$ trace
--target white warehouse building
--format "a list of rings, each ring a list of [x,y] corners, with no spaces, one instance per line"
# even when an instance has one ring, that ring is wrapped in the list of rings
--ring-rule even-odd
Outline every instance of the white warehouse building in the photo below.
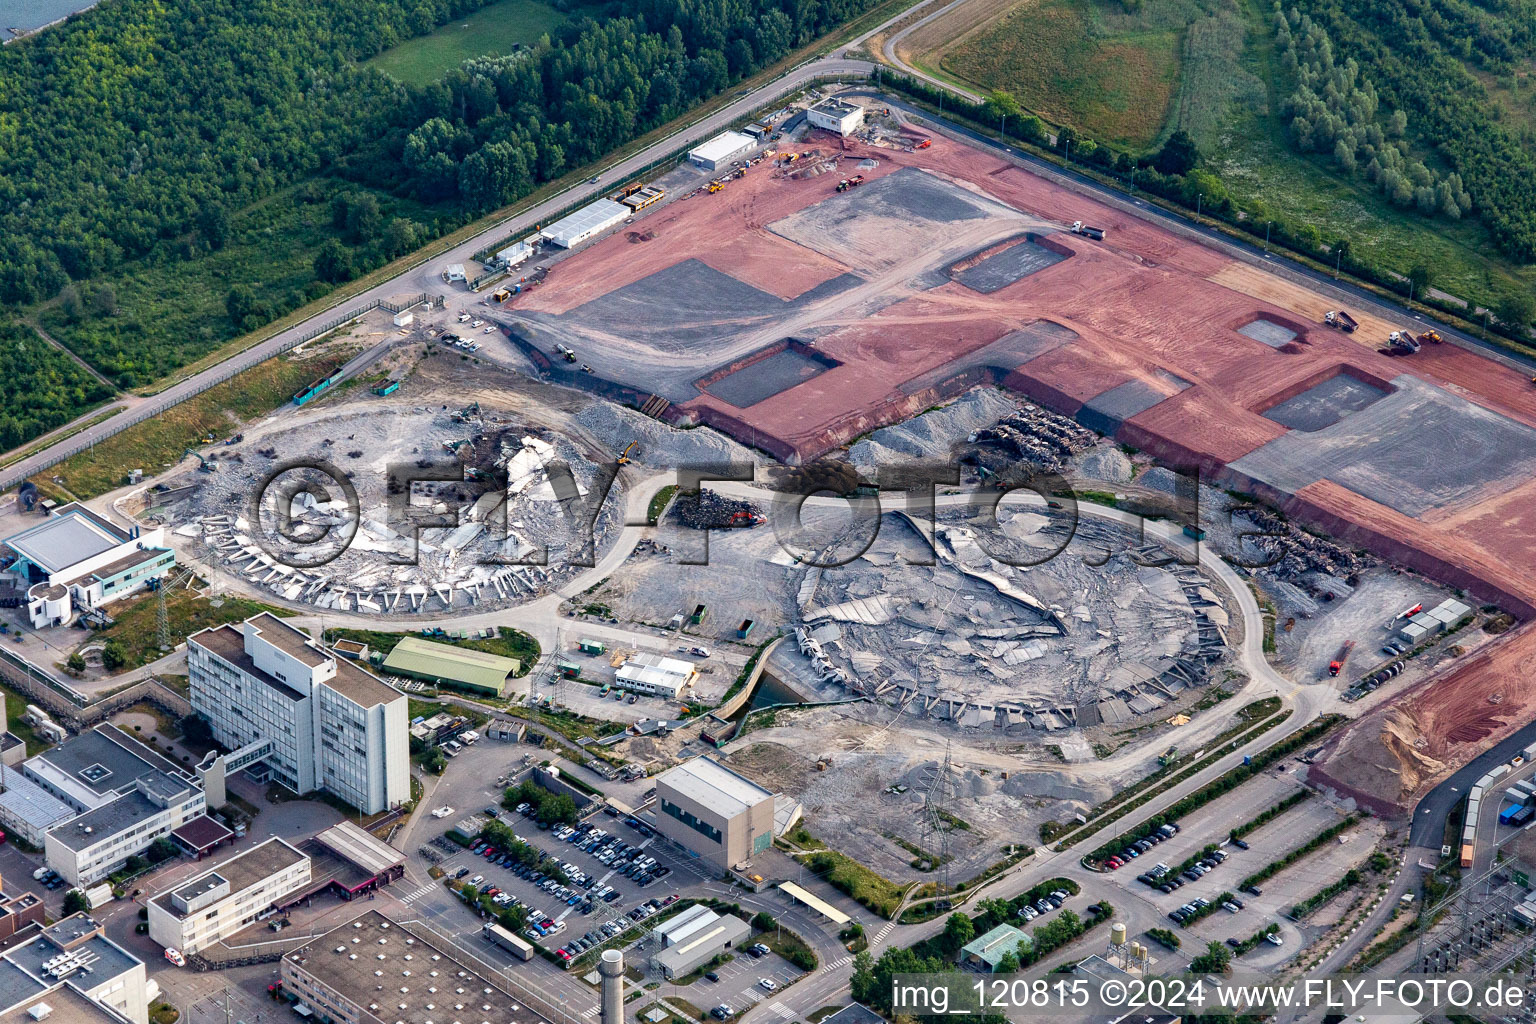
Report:
[[[136,592],[175,567],[175,554],[165,542],[163,528],[141,531],[136,525],[125,529],[74,501],[58,508],[48,518],[5,539],[4,545],[14,557],[6,570],[27,593],[27,613],[33,628],[40,628],[67,623],[76,612],[95,609]]]
[[[616,684],[629,691],[659,696],[669,699],[677,699],[682,691],[694,682],[697,670],[693,664],[681,660],[643,653],[639,653],[632,656],[615,671]]]
[[[631,215],[632,211],[621,204],[605,198],[588,205],[570,214],[540,231],[541,237],[553,244],[569,250],[601,234],[605,231],[621,223]]]
[[[216,867],[146,902],[150,938],[159,945],[192,954],[236,933],[262,917],[273,905],[308,885],[311,879],[311,859],[281,837],[275,837],[220,863]]]
[[[752,151],[757,143],[751,137],[742,133],[728,130],[723,132],[690,151],[688,155],[689,161],[696,166],[712,171],[728,168]]]

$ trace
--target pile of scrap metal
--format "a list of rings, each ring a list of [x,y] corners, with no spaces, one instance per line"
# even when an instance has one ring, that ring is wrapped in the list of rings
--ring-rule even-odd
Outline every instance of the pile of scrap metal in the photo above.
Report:
[[[985,473],[996,474],[1022,461],[1044,472],[1061,472],[1071,457],[1092,448],[1099,439],[1094,432],[1070,419],[1028,404],[995,425],[973,432],[966,440],[977,447],[963,456],[961,461],[975,465]]]
[[[683,525],[696,529],[747,527],[756,526],[765,520],[757,507],[745,500],[726,498],[711,490],[702,488],[696,492],[686,492],[678,495],[673,505],[674,514]]]

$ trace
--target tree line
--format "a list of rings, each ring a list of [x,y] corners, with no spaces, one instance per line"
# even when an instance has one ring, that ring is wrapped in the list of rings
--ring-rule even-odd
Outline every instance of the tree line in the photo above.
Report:
[[[111,397],[113,391],[78,364],[46,343],[30,327],[15,323],[0,323],[0,418],[0,450],[8,450],[64,424],[80,412]]]

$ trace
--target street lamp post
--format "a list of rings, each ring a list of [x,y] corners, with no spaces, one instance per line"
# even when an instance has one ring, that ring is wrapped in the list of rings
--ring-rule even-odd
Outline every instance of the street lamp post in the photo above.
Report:
[[[1267,254],[1270,237],[1270,233],[1272,226],[1272,221],[1266,221],[1266,232],[1264,248]]]
[[[1203,207],[1203,193],[1197,195],[1197,220],[1200,218]]]

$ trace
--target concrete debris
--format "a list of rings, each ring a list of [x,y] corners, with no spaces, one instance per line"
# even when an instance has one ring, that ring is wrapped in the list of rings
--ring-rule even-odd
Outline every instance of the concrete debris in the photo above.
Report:
[[[1118,524],[1089,516],[1078,523],[1078,538],[1109,553],[1106,561],[1062,555],[1037,564],[1012,565],[998,560],[981,545],[974,510],[942,511],[930,534],[903,512],[891,512],[875,543],[861,557],[834,570],[808,570],[797,588],[803,624],[797,632],[797,645],[808,664],[801,676],[826,699],[822,684],[844,679],[850,692],[882,701],[906,713],[973,729],[1054,731],[1121,722],[1162,709],[1213,679],[1212,666],[1226,658],[1229,619],[1222,591],[1199,571],[1156,545],[1130,544],[1131,533]],[[997,520],[1007,534],[1014,519],[1039,513],[1002,512]],[[822,630],[836,623],[836,639]]]
[[[250,522],[249,496],[257,482],[255,470],[219,473],[172,509],[178,537],[197,536],[214,562],[283,600],[341,612],[389,615],[510,606],[534,599],[581,570],[621,525],[622,487],[614,485],[590,535],[585,531],[600,484],[593,454],[559,434],[500,422],[469,421],[444,409],[417,408],[382,416],[361,414],[299,424],[284,434],[283,459],[326,458],[338,435],[380,455],[355,462],[345,474],[358,496],[352,507],[332,475],[296,465],[277,479],[301,485],[283,500],[268,486]],[[290,557],[274,524],[285,513],[291,518],[290,534],[313,539],[298,558]],[[550,477],[555,467],[568,468],[576,495],[562,501]],[[413,456],[431,479],[409,479],[399,464]],[[415,527],[399,506],[403,500],[411,515],[432,514],[435,525]],[[334,557],[323,562],[324,545],[335,545]]]
[[[749,527],[757,525],[764,521],[764,517],[758,507],[746,500],[726,498],[705,487],[696,492],[679,494],[671,507],[673,516],[681,524],[694,529]]]
[[[1348,549],[1329,539],[1300,530],[1273,510],[1259,506],[1240,506],[1231,511],[1253,526],[1249,536],[1243,537],[1246,556],[1260,555],[1256,562],[1265,565],[1266,574],[1281,580],[1290,580],[1304,586],[1313,597],[1321,598],[1324,593],[1335,593],[1334,581],[1341,580],[1349,587],[1360,572],[1378,564],[1373,557]],[[1320,574],[1333,579],[1324,581],[1310,574]]]

